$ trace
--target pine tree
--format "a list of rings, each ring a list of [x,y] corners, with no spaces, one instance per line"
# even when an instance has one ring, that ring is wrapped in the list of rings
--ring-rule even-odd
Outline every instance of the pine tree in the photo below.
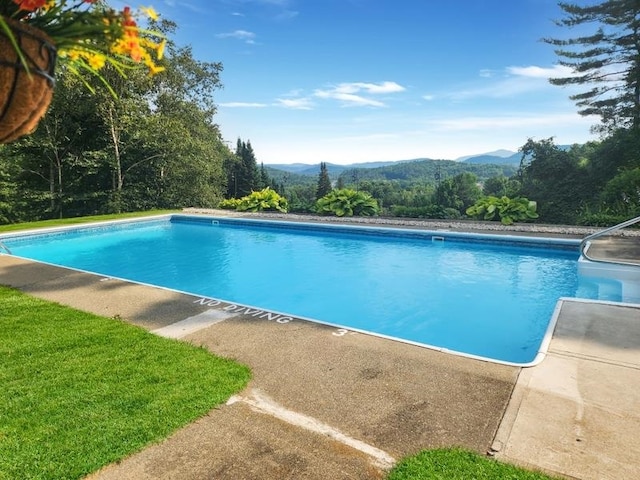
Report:
[[[574,74],[566,77],[549,79],[552,84],[561,86],[570,85],[587,85],[591,89],[569,97],[575,101],[581,115],[595,115],[600,117],[602,124],[599,130],[612,131],[618,128],[640,127],[640,3],[636,0],[607,0],[598,4],[585,6],[562,2],[558,4],[567,16],[556,22],[559,26],[568,27],[597,24],[599,28],[593,34],[564,40],[560,39],[546,38],[542,40],[556,47],[555,52],[560,59],[558,63],[563,66],[571,68]]]
[[[261,162],[260,166],[259,183],[258,187],[259,189],[263,189],[267,187],[272,186],[273,183],[269,176],[265,168],[263,163]]]
[[[237,142],[236,153],[239,161],[236,167],[235,178],[235,197],[238,198],[248,195],[254,190],[258,189],[259,177],[256,159],[250,141],[244,142],[239,138]]]
[[[325,162],[321,162],[317,188],[316,193],[316,199],[320,199],[329,193],[332,189],[331,182],[328,173],[327,167]]]

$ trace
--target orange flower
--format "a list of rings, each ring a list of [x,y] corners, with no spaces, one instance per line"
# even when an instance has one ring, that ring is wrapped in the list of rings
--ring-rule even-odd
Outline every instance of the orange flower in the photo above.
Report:
[[[47,2],[47,0],[13,0],[14,3],[18,5],[21,10],[30,11],[34,11],[38,9],[43,7]]]

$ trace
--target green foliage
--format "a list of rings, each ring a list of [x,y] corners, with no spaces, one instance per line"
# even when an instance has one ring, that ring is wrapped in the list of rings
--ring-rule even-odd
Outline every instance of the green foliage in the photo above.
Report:
[[[369,194],[365,192],[348,189],[342,189],[340,190],[334,190],[316,202],[316,212],[322,215],[351,216],[367,216],[376,215],[379,209],[377,201]]]
[[[396,182],[402,188],[407,188],[418,184],[435,186],[438,178],[443,179],[450,178],[466,172],[474,174],[480,181],[500,175],[511,176],[516,173],[517,167],[510,165],[474,164],[447,160],[435,160],[427,159],[395,163],[391,165],[377,168],[366,168],[348,169],[341,173],[340,177],[345,185],[352,185],[364,181],[389,181]]]
[[[610,180],[605,186],[602,192],[601,197],[602,206],[611,210],[613,213],[630,218],[640,215],[640,167],[634,169],[623,171]]]
[[[231,199],[222,201],[219,205],[222,208],[236,209],[238,211],[247,211],[251,212],[266,211],[278,211],[286,213],[288,208],[288,203],[287,199],[281,196],[269,187],[267,187],[259,191],[254,191],[250,194],[239,199]]]
[[[417,454],[403,459],[395,465],[386,478],[386,480],[498,480],[553,480],[554,478],[539,472],[528,470],[501,462],[458,448],[438,449],[421,452]]]
[[[558,39],[548,38],[543,40],[554,46],[554,50],[559,59],[557,63],[573,74],[567,77],[549,79],[552,84],[562,86],[583,86],[585,91],[570,96],[578,108],[581,115],[598,115],[601,119],[601,131],[610,131],[621,126],[635,130],[640,126],[640,104],[638,100],[638,93],[640,62],[640,35],[637,24],[640,8],[638,2],[625,0],[602,0],[582,6],[575,2],[558,2],[565,16],[555,24],[580,32],[579,37]]]
[[[316,199],[320,199],[329,193],[332,189],[331,182],[328,173],[327,166],[325,162],[321,162],[316,193]]]
[[[434,196],[434,202],[444,208],[449,208],[454,209],[461,213],[474,203],[482,194],[480,189],[477,184],[478,180],[474,174],[466,172],[455,176],[440,183],[436,189]]]
[[[492,220],[500,219],[501,223],[505,225],[509,225],[519,221],[531,221],[539,217],[536,212],[537,206],[536,201],[531,201],[525,198],[518,197],[511,199],[505,196],[501,197],[489,196],[480,199],[472,206],[466,210],[467,215],[478,219],[491,221]]]
[[[0,479],[80,479],[110,463],[118,461],[149,445],[160,441],[178,429],[204,415],[246,385],[250,377],[250,369],[233,361],[216,357],[203,348],[164,338],[118,320],[101,317],[31,297],[11,289],[0,287],[0,302],[2,306],[2,326],[0,334],[2,393],[0,397],[0,417],[2,421],[0,440]]]
[[[578,150],[573,148],[567,149],[556,146],[551,138],[540,141],[534,141],[530,139],[521,149],[523,156],[520,173],[521,189],[518,195],[522,197],[538,199],[538,212],[541,221],[549,223],[564,224],[574,223],[578,212],[587,202],[592,201],[594,194],[593,189],[588,187],[588,175],[585,163],[580,155]]]
[[[221,201],[218,205],[218,208],[232,210],[237,210],[238,207],[241,202],[241,199],[231,198],[229,199],[225,199]]]
[[[398,217],[420,218],[439,219],[443,219],[447,218],[444,208],[438,205],[428,205],[420,207],[398,205],[394,205],[390,210],[392,215]]]
[[[223,195],[225,182],[222,161],[232,154],[224,143],[213,119],[215,108],[213,93],[220,85],[218,75],[222,65],[200,62],[194,59],[189,48],[178,48],[169,40],[163,64],[167,68],[163,74],[150,78],[142,72],[133,71],[124,78],[107,66],[102,72],[117,94],[117,99],[99,88],[93,96],[74,76],[62,69],[57,76],[56,90],[51,107],[34,133],[15,143],[4,146],[0,152],[3,162],[15,168],[7,169],[0,165],[0,204],[6,199],[11,200],[11,210],[0,205],[0,213],[4,221],[19,221],[69,217],[146,209],[215,206]]]

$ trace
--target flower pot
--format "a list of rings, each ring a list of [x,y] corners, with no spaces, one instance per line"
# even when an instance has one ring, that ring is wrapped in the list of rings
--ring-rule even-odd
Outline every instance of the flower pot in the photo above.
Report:
[[[6,32],[0,27],[0,143],[9,143],[33,131],[49,106],[53,95],[54,79],[54,69],[56,58],[56,50],[50,38],[40,30],[18,21],[3,17],[4,22],[8,25],[26,61],[28,70],[23,64]]]

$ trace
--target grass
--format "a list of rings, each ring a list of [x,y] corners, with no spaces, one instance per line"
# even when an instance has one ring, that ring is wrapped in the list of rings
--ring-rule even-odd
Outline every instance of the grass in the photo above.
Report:
[[[92,216],[78,217],[37,221],[12,224],[0,225],[0,233],[16,231],[28,229],[45,228],[95,222],[140,217],[145,216],[175,213],[181,212],[179,210],[152,210],[154,211],[136,212],[131,212],[116,214],[111,214]]]
[[[551,477],[542,473],[523,469],[509,464],[504,463],[461,449],[455,448],[451,449],[440,449],[425,451],[401,460],[391,471],[385,480],[558,480],[554,477]]]
[[[101,317],[35,298],[6,287],[0,287],[0,440],[0,479],[77,479],[164,438],[182,426],[202,416],[246,385],[251,375],[248,368],[230,360],[217,358],[202,348],[156,336],[140,328],[112,319]]]

